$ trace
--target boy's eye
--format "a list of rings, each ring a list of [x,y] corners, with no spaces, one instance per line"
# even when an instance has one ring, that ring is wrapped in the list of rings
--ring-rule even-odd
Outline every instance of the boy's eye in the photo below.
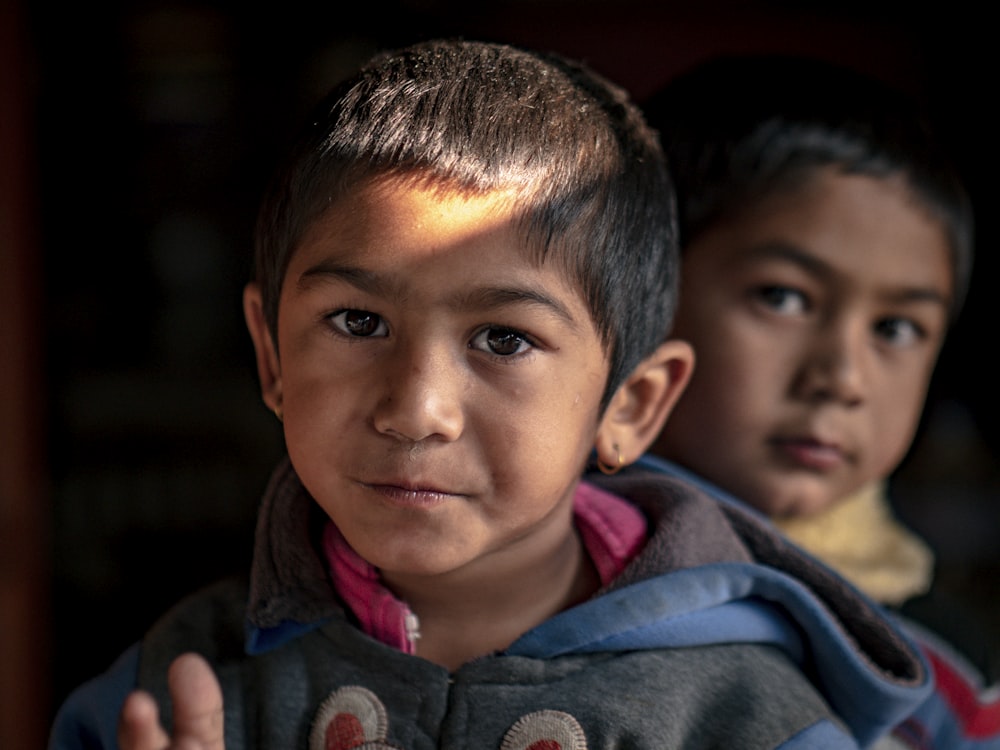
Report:
[[[877,320],[874,326],[875,334],[880,338],[896,346],[902,347],[910,345],[924,338],[925,334],[922,328],[913,321],[905,318],[890,318]]]
[[[808,304],[806,297],[802,292],[791,288],[777,285],[768,285],[757,288],[754,293],[755,298],[769,308],[782,315],[790,315],[801,314],[807,310]]]
[[[335,329],[348,336],[355,337],[383,337],[388,335],[388,330],[386,324],[379,315],[363,310],[350,309],[343,310],[328,317],[328,320]]]
[[[490,327],[482,330],[475,335],[470,343],[470,347],[496,355],[506,357],[522,353],[528,350],[532,345],[525,335],[513,329],[498,327]]]

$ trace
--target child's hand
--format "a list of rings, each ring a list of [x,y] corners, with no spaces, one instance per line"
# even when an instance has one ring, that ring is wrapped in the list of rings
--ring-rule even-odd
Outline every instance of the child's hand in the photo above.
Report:
[[[118,738],[121,750],[224,750],[223,707],[221,688],[208,663],[200,656],[190,653],[181,655],[172,663],[168,673],[168,685],[174,708],[174,738],[169,736],[160,723],[157,705],[148,693],[138,690],[131,693],[124,703],[119,720]]]

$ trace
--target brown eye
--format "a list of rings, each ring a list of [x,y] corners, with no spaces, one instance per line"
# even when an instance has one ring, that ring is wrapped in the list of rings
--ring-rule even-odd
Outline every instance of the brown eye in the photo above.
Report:
[[[788,287],[777,285],[768,285],[757,288],[753,292],[755,299],[768,308],[781,315],[800,315],[808,309],[808,301],[801,291]]]
[[[388,330],[380,315],[367,311],[354,309],[341,311],[329,317],[330,325],[346,335],[354,337],[365,337],[384,336],[388,335]]]
[[[517,352],[524,340],[521,336],[511,331],[498,331],[494,330],[486,339],[490,348],[495,354],[508,355],[513,354]]]
[[[470,343],[470,347],[485,351],[497,356],[506,357],[524,353],[533,346],[525,335],[513,329],[497,327],[490,327],[482,330],[476,335]]]
[[[927,334],[920,326],[913,321],[905,318],[887,317],[876,322],[873,327],[876,335],[893,346],[900,347],[910,346],[919,341],[926,339]]]

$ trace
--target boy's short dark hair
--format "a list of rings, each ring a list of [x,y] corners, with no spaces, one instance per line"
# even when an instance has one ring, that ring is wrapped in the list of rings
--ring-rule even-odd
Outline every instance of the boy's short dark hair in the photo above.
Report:
[[[659,131],[677,193],[682,251],[700,232],[769,193],[793,185],[821,166],[836,166],[845,173],[884,178],[901,176],[917,202],[943,225],[951,249],[954,278],[953,318],[959,311],[971,278],[973,221],[970,202],[955,168],[931,133],[927,118],[914,101],[885,83],[851,69],[821,60],[780,55],[716,57],[676,77],[644,103],[649,123]]]
[[[278,299],[288,263],[305,230],[340,196],[371,179],[392,175],[428,185],[474,193],[513,189],[527,253],[562,264],[571,279],[581,287],[611,364],[604,404],[627,374],[666,338],[675,304],[678,259],[674,197],[658,139],[624,91],[583,66],[562,58],[493,43],[441,40],[425,42],[375,57],[356,74],[336,87],[319,105],[265,199],[257,228],[255,271],[270,329],[277,343]]]

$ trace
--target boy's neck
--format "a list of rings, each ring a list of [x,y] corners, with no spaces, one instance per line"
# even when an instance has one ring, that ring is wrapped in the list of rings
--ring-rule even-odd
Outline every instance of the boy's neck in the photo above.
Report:
[[[568,533],[554,544],[537,550],[527,550],[525,555],[492,561],[487,575],[466,575],[464,571],[438,577],[390,577],[384,581],[396,595],[407,602],[420,623],[420,637],[416,645],[416,654],[452,671],[473,658],[504,649],[521,635],[557,613],[590,597],[600,586],[599,576],[576,531],[570,526]]]
[[[409,654],[417,654],[453,669],[464,661],[503,648],[553,614],[591,597],[600,586],[612,583],[645,545],[648,534],[647,521],[639,509],[619,497],[586,482],[579,482],[574,495],[570,519],[555,521],[550,534],[523,540],[502,552],[487,556],[479,566],[468,566],[447,576],[400,577],[377,570],[353,551],[332,521],[324,530],[323,545],[334,587],[364,632],[381,642]],[[421,617],[427,620],[427,638],[420,638]]]

